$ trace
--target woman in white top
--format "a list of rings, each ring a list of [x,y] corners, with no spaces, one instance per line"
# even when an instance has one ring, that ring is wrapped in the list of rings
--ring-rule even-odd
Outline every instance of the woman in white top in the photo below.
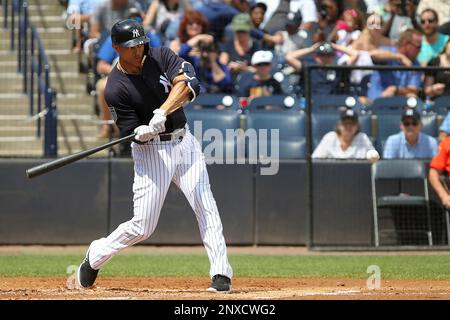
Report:
[[[314,151],[312,155],[313,158],[345,159],[365,159],[367,151],[375,149],[372,144],[368,136],[364,133],[360,132],[360,129],[358,121],[358,117],[355,111],[351,109],[346,109],[341,115],[341,120],[337,123],[335,131],[331,131],[324,136],[319,144]]]

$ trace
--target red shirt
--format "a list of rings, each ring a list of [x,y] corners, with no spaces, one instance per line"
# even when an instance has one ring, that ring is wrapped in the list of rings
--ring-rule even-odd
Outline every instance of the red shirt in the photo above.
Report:
[[[450,136],[447,136],[440,144],[438,154],[431,160],[430,167],[440,171],[446,171],[450,176]]]

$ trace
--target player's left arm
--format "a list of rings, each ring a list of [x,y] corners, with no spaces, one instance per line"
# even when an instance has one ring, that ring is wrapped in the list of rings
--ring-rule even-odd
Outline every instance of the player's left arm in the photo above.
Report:
[[[179,71],[179,74],[172,80],[173,87],[169,93],[168,97],[165,102],[161,105],[160,109],[164,111],[166,115],[171,113],[183,106],[186,102],[190,101],[190,102],[194,101],[200,92],[200,83],[196,77],[195,72],[193,66],[189,63],[183,62],[182,66]]]
[[[177,72],[174,76],[172,81],[173,87],[170,91],[166,101],[157,109],[153,111],[154,115],[150,121],[149,125],[151,130],[156,134],[165,131],[166,116],[174,112],[178,109],[184,106],[185,103],[189,101],[193,102],[200,92],[200,84],[195,74],[194,68],[190,63],[183,61]]]

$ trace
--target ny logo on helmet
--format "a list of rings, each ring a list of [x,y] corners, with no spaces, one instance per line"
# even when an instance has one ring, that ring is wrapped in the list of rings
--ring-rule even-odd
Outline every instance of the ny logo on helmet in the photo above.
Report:
[[[139,30],[138,29],[134,29],[133,32],[133,38],[136,38],[140,36]]]

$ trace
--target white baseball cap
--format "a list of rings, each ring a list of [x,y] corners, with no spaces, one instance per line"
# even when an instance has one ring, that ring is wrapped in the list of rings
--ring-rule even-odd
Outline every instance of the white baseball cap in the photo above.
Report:
[[[273,58],[273,54],[271,53],[273,52],[260,50],[255,52],[252,57],[251,62],[252,65],[255,65],[263,63],[272,63]]]

